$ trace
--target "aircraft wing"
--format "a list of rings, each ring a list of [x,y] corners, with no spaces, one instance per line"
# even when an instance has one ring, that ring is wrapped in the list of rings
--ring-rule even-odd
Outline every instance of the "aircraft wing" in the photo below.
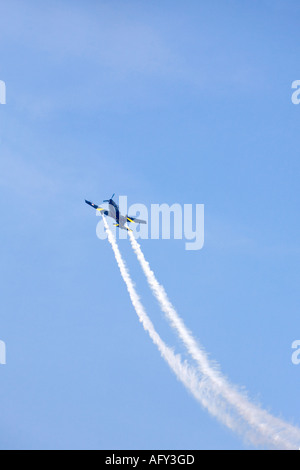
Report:
[[[86,203],[98,211],[104,211],[106,210],[101,207],[89,201],[85,200]]]
[[[130,222],[134,223],[147,224],[147,222],[141,219],[140,219],[133,217],[127,216],[127,220]]]

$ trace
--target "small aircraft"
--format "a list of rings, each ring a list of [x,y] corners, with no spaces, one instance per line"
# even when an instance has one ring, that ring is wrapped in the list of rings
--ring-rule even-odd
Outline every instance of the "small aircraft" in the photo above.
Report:
[[[127,225],[126,226],[127,222],[135,223],[146,224],[147,222],[138,218],[129,216],[128,215],[124,216],[120,214],[119,207],[113,200],[114,193],[111,198],[107,200],[102,201],[109,204],[108,210],[105,209],[89,201],[85,200],[85,202],[96,210],[100,212],[106,216],[113,218],[116,222],[114,225],[119,228],[128,231],[132,231]]]

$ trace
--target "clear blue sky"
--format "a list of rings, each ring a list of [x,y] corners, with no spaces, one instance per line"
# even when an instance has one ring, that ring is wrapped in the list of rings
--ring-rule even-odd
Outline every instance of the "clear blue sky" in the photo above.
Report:
[[[300,367],[291,364],[292,342],[300,338],[299,305],[300,226],[299,221],[299,141],[300,107],[291,103],[291,83],[300,78],[299,2],[295,0],[195,1],[77,1],[23,2],[14,0],[0,3],[0,77],[7,85],[7,104],[0,106],[1,307],[0,338],[7,346],[7,364],[0,367],[0,448],[201,449],[249,448],[246,444],[207,414],[175,378],[143,330],[132,307],[108,242],[96,238],[97,217],[84,203],[85,198],[98,202],[114,193],[128,196],[128,203],[205,203],[205,247],[198,252],[184,251],[184,241],[148,240],[142,243],[143,250],[183,320],[232,382],[246,387],[251,397],[272,413],[300,426]],[[119,244],[148,312],[164,340],[184,355],[183,351],[152,298],[127,240]]]

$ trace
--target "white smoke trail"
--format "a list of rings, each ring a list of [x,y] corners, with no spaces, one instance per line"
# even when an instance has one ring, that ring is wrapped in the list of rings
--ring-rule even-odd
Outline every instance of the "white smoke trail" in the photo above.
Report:
[[[130,240],[133,249],[138,259],[152,291],[170,322],[172,327],[175,329],[189,352],[198,365],[201,372],[207,380],[207,385],[211,388],[212,396],[215,397],[220,394],[248,424],[249,429],[242,428],[237,426],[238,431],[244,434],[246,438],[256,445],[261,445],[268,444],[275,448],[298,449],[300,444],[300,429],[297,428],[271,415],[264,410],[250,402],[245,395],[241,393],[232,385],[227,380],[220,372],[217,364],[212,364],[204,350],[200,347],[179,316],[170,301],[162,285],[160,285],[144,256],[139,244],[135,239],[132,233],[129,232]],[[222,409],[218,416],[222,420]]]
[[[225,425],[234,431],[237,431],[240,424],[237,419],[232,416],[227,409],[227,405],[221,397],[214,397],[206,377],[199,378],[197,371],[190,366],[187,362],[182,362],[180,355],[175,355],[173,351],[165,344],[156,331],[143,306],[135,289],[134,285],[114,237],[110,229],[104,216],[102,215],[105,229],[123,279],[126,285],[131,301],[140,320],[144,328],[148,333],[153,342],[157,347],[161,354],[177,377],[200,403],[214,416],[219,418]]]

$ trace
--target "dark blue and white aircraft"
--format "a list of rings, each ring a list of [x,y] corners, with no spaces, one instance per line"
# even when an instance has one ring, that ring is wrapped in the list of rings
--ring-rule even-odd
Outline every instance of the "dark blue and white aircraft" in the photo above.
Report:
[[[128,222],[135,223],[146,224],[147,222],[138,218],[129,216],[128,215],[124,216],[120,214],[119,207],[112,198],[116,195],[114,193],[111,198],[102,202],[109,203],[108,210],[101,207],[89,201],[85,200],[85,202],[96,210],[100,212],[104,215],[112,218],[116,221],[115,226],[128,231],[133,231],[126,225]]]

